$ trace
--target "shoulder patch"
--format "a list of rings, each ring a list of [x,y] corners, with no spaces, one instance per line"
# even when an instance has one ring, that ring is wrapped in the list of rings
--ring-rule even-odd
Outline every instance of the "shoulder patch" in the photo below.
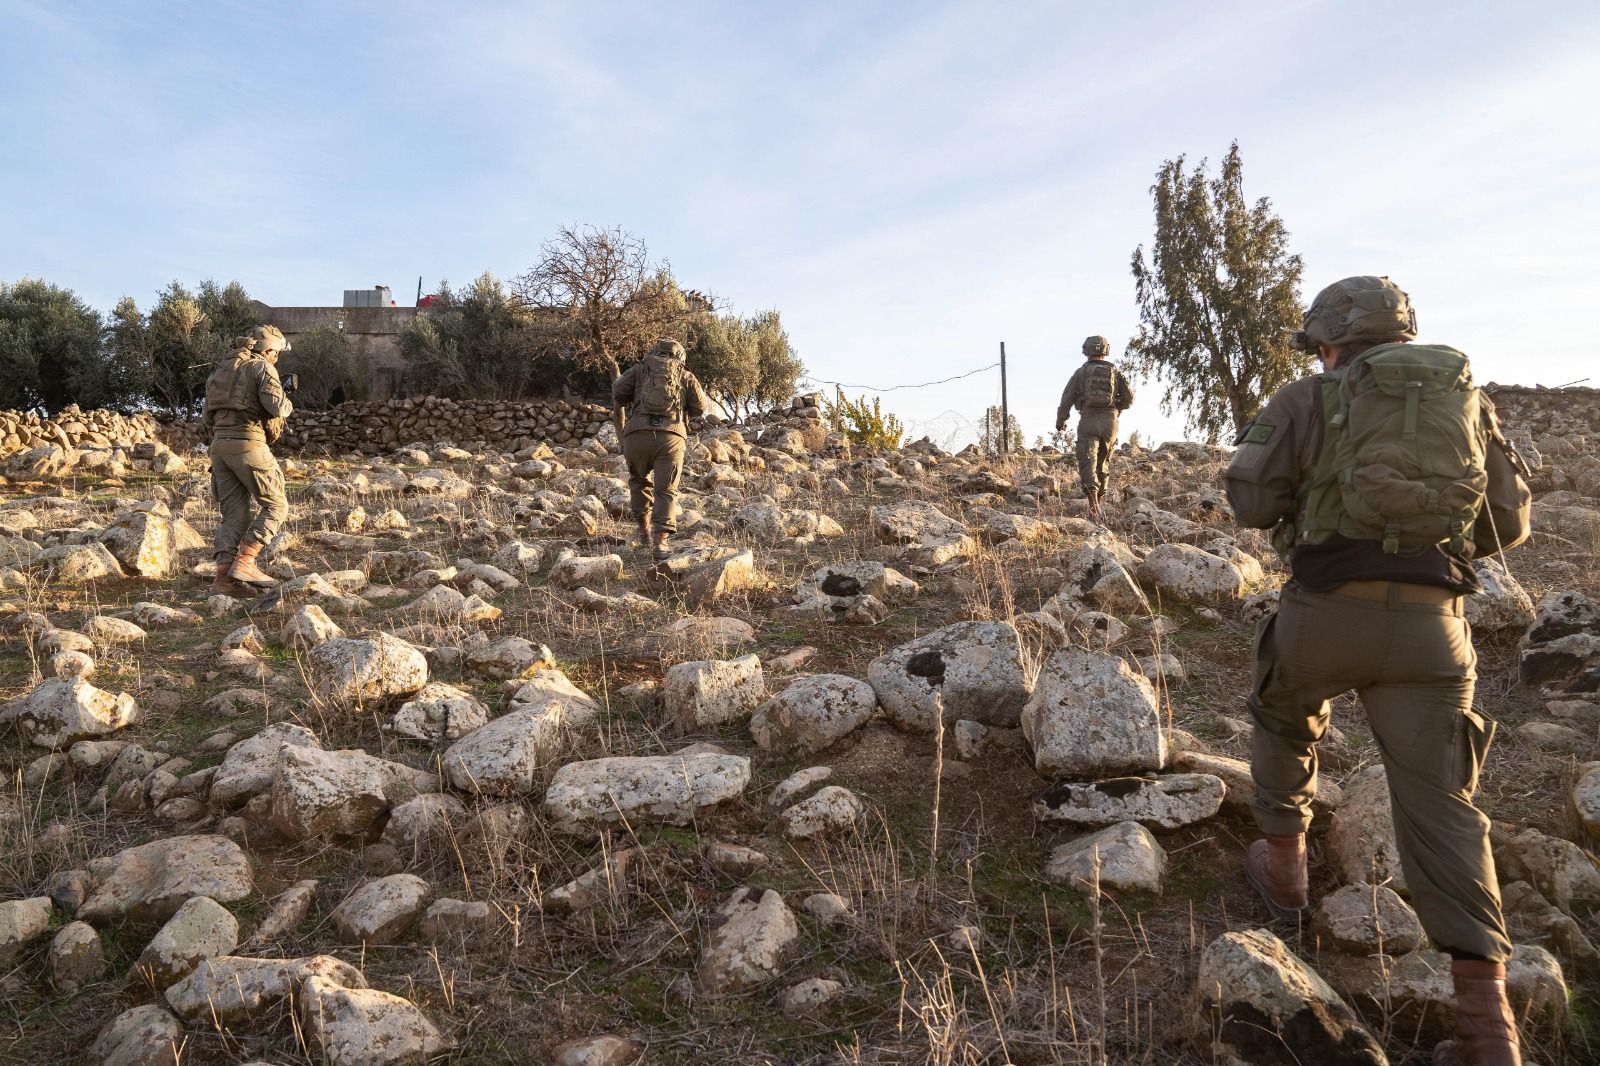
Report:
[[[1276,427],[1272,425],[1253,423],[1240,430],[1234,441],[1235,446],[1247,444],[1255,444],[1262,445],[1268,443],[1274,434]]]

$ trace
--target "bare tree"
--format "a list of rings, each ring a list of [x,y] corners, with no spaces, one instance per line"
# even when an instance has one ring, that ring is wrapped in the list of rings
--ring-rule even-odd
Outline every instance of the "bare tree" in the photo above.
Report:
[[[516,293],[524,303],[567,321],[573,354],[583,366],[605,370],[613,381],[621,374],[622,364],[640,358],[655,339],[669,332],[688,307],[665,262],[652,263],[644,242],[618,227],[564,226],[553,239],[542,245],[540,262],[516,280]]]

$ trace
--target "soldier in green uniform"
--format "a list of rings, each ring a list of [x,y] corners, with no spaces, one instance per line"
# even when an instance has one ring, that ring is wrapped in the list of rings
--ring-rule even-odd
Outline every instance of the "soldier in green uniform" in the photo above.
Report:
[[[256,326],[237,343],[234,351],[217,362],[206,384],[204,420],[211,433],[210,451],[213,492],[222,515],[215,535],[213,556],[218,567],[211,588],[212,594],[247,595],[253,586],[269,587],[276,582],[255,565],[256,557],[278,532],[288,514],[283,474],[269,446],[278,439],[293,408],[276,369],[277,356],[291,347],[275,325]]]
[[[1416,320],[1408,296],[1385,277],[1351,277],[1327,287],[1315,298],[1291,344],[1318,356],[1325,372],[1282,388],[1240,435],[1224,481],[1239,524],[1270,529],[1292,572],[1275,613],[1258,625],[1252,694],[1254,815],[1266,837],[1248,848],[1245,875],[1275,917],[1300,920],[1309,910],[1306,834],[1318,775],[1317,745],[1329,725],[1328,699],[1354,689],[1360,697],[1386,769],[1399,857],[1413,904],[1432,941],[1451,954],[1459,1038],[1442,1046],[1439,1061],[1498,1066],[1520,1063],[1516,1028],[1505,997],[1505,964],[1510,952],[1489,841],[1489,823],[1472,799],[1495,724],[1473,707],[1476,659],[1462,603],[1480,587],[1471,559],[1520,543],[1527,535],[1529,495],[1519,460],[1501,435],[1490,400],[1473,386],[1465,355],[1447,347],[1415,344]]]
[[[1055,430],[1062,431],[1073,409],[1077,408],[1081,413],[1076,439],[1076,454],[1082,490],[1093,516],[1100,517],[1099,505],[1108,484],[1109,456],[1116,442],[1118,415],[1133,404],[1134,396],[1126,378],[1108,359],[1110,347],[1106,337],[1088,336],[1081,349],[1088,360],[1074,372],[1063,392],[1056,417]]]
[[[650,546],[657,561],[666,556],[668,537],[676,530],[676,503],[686,447],[687,418],[704,416],[711,403],[694,375],[686,368],[684,347],[676,341],[662,338],[645,357],[613,382],[612,394],[615,405],[628,411],[621,444],[629,472],[632,513],[636,522],[639,545]]]

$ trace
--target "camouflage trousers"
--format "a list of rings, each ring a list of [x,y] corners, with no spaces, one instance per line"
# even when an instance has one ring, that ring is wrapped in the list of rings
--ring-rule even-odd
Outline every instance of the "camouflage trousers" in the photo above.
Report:
[[[259,441],[213,439],[210,448],[212,490],[222,516],[215,534],[213,556],[217,560],[232,559],[242,544],[267,545],[277,534],[289,513],[282,471],[268,447]]]
[[[663,430],[639,429],[627,433],[623,440],[623,451],[629,474],[631,512],[637,521],[643,522],[648,513],[653,532],[676,532],[676,502],[687,442],[683,435]]]
[[[1076,436],[1076,455],[1082,491],[1086,496],[1092,492],[1103,494],[1108,486],[1109,459],[1117,437],[1117,412],[1113,410],[1088,410],[1081,413]]]
[[[1294,834],[1308,829],[1318,776],[1317,745],[1329,727],[1328,699],[1354,689],[1362,703],[1385,767],[1399,859],[1411,900],[1430,938],[1441,948],[1503,962],[1511,954],[1489,842],[1489,821],[1472,799],[1495,726],[1473,708],[1476,658],[1461,596],[1441,587],[1357,580],[1328,593],[1313,593],[1290,583],[1283,588],[1278,611],[1258,624],[1250,711],[1253,718],[1252,772],[1257,790],[1251,803],[1257,824],[1267,834]]]

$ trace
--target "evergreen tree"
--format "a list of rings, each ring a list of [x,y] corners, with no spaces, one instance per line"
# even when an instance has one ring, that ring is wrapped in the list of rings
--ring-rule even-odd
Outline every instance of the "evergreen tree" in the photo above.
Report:
[[[1288,231],[1265,197],[1249,205],[1242,189],[1242,157],[1235,141],[1214,180],[1207,177],[1206,161],[1187,171],[1183,155],[1164,163],[1151,190],[1154,200],[1155,234],[1147,263],[1143,244],[1131,256],[1141,326],[1126,350],[1132,371],[1165,382],[1162,411],[1183,410],[1188,428],[1214,444],[1226,430],[1237,430],[1252,418],[1267,397],[1311,368],[1308,357],[1287,347],[1287,332],[1300,324],[1301,258],[1287,252]]]

